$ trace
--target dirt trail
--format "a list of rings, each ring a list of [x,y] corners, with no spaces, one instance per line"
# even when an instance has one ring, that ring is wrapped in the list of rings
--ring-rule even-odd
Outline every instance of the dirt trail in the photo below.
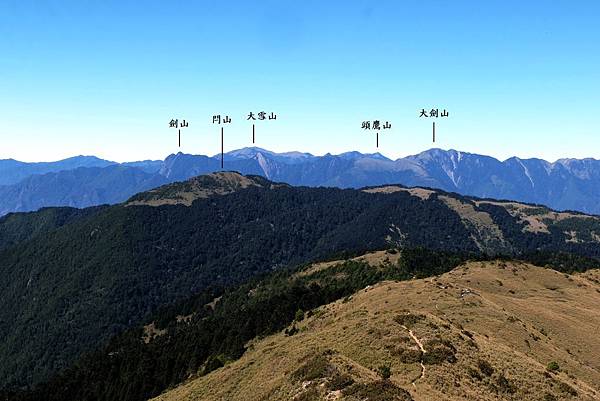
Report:
[[[423,354],[427,353],[427,352],[423,346],[422,342],[419,340],[409,328],[403,325],[401,326],[407,331],[410,336],[415,342]],[[420,380],[420,379],[424,378],[425,374],[425,366],[423,362],[423,358],[422,356],[420,362],[421,368],[421,372],[420,376],[412,381],[412,385],[416,387],[416,381]]]

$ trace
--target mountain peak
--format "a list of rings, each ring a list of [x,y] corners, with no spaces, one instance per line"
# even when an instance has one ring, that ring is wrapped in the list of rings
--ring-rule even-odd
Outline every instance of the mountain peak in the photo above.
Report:
[[[312,155],[313,154],[295,151],[280,153],[267,150],[259,147],[254,146],[252,147],[247,147],[231,151],[224,154],[225,161],[235,160],[256,159],[259,155],[285,164],[298,164],[316,157]],[[221,158],[220,154],[213,156],[216,158]]]
[[[252,158],[259,154],[274,154],[274,153],[265,149],[258,147],[255,146],[251,147],[247,147],[234,150],[226,153],[227,156],[234,158]],[[216,155],[219,156],[221,155]]]
[[[125,206],[138,206],[143,205],[150,206],[173,205],[181,205],[190,206],[195,200],[217,196],[226,195],[241,190],[252,187],[271,187],[271,182],[259,176],[245,176],[237,172],[231,171],[224,171],[222,172],[215,172],[205,175],[194,177],[186,181],[168,184],[149,191],[138,194],[128,200]]]

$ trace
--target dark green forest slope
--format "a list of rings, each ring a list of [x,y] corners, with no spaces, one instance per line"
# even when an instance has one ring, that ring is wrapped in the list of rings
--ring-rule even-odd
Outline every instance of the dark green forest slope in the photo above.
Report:
[[[470,255],[427,251],[423,249],[402,250],[402,258],[396,263],[386,263],[377,268],[365,262],[349,260],[331,268],[314,271],[309,270],[310,265],[275,272],[260,280],[255,280],[225,293],[207,290],[186,301],[160,310],[151,320],[156,333],[150,341],[144,341],[144,329],[140,327],[129,330],[113,339],[108,346],[86,355],[68,369],[29,392],[0,394],[0,398],[18,401],[68,401],[103,400],[142,401],[159,394],[170,386],[180,383],[192,374],[205,374],[242,355],[249,340],[281,330],[297,319],[303,319],[304,312],[338,299],[349,296],[360,289],[384,280],[405,280],[416,276],[424,277],[449,271]],[[294,335],[296,329],[293,324],[286,331],[288,335]],[[220,295],[213,307],[208,306],[216,295]]]
[[[190,182],[170,187],[165,193],[175,204],[180,198],[190,204],[138,205],[120,205],[76,212],[67,208],[66,216],[38,229],[39,224],[9,226],[0,222],[4,248],[0,253],[0,343],[0,387],[18,387],[36,384],[68,366],[84,352],[106,343],[109,339],[142,321],[161,307],[209,291],[240,284],[255,276],[280,268],[345,253],[349,254],[390,247],[423,247],[431,250],[475,254],[498,254],[523,255],[547,252],[561,252],[595,258],[600,256],[596,233],[600,233],[598,218],[572,218],[546,222],[548,229],[542,232],[525,230],[527,223],[503,206],[489,203],[483,204],[455,195],[435,193],[427,198],[416,196],[407,191],[373,192],[327,188],[300,188],[272,184],[262,178],[242,177],[233,173],[221,173],[202,180],[206,191],[195,188],[190,202]],[[490,218],[481,224],[448,205],[448,196]],[[156,199],[156,192],[151,196],[136,196],[135,200]],[[52,208],[37,212],[51,214]],[[218,191],[221,183],[228,190]],[[231,186],[232,180],[244,184]],[[27,219],[41,216],[33,213]],[[249,179],[256,185],[246,185]]]
[[[36,212],[24,213],[12,213],[0,218],[0,250],[1,250],[25,241],[41,234],[49,232],[84,217],[95,213],[103,209],[104,206],[81,209],[63,207],[51,208],[43,208]]]

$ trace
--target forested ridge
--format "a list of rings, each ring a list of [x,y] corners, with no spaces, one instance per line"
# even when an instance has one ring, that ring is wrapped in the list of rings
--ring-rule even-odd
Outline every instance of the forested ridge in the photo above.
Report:
[[[83,209],[69,208],[65,207],[49,208],[43,208],[36,212],[22,213],[13,213],[0,217],[0,250],[10,247],[39,235],[53,231],[62,226],[68,224],[88,215],[91,215],[103,209],[105,206],[99,206]]]

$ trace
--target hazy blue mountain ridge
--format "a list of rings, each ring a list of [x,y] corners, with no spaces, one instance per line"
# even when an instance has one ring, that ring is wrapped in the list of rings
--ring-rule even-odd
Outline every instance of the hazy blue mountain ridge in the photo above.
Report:
[[[147,173],[139,168],[129,167],[118,165],[111,165],[103,168],[97,167],[80,167],[76,169],[31,176],[25,179],[18,184],[9,186],[0,186],[0,215],[18,211],[34,211],[46,206],[67,206],[81,208],[104,204],[113,204],[125,201],[131,194],[147,190],[168,182],[166,178],[157,174]]]
[[[71,170],[80,167],[104,167],[117,163],[97,158],[94,156],[77,156],[54,162],[39,162],[31,163],[23,162],[11,159],[0,160],[0,185],[8,185],[15,184],[28,177],[35,174],[42,174],[67,170]]]
[[[368,154],[349,152],[338,155],[315,156],[308,153],[294,152],[278,153],[253,147],[231,151],[224,155],[224,169],[245,174],[261,175],[271,180],[295,185],[352,188],[390,184],[431,187],[467,195],[487,198],[506,199],[546,205],[556,210],[575,210],[587,213],[600,214],[600,161],[593,159],[562,159],[553,163],[539,159],[522,159],[514,157],[501,161],[492,157],[450,150],[433,149],[393,161],[378,153]],[[92,157],[77,157],[53,163],[24,163],[11,160],[0,160],[0,215],[11,212],[36,210],[48,206],[67,206],[82,207],[106,203],[118,203],[137,193],[165,183],[175,182],[221,170],[221,155],[209,156],[179,153],[168,156],[164,161],[146,161],[118,164]],[[40,175],[39,171],[51,174]]]

